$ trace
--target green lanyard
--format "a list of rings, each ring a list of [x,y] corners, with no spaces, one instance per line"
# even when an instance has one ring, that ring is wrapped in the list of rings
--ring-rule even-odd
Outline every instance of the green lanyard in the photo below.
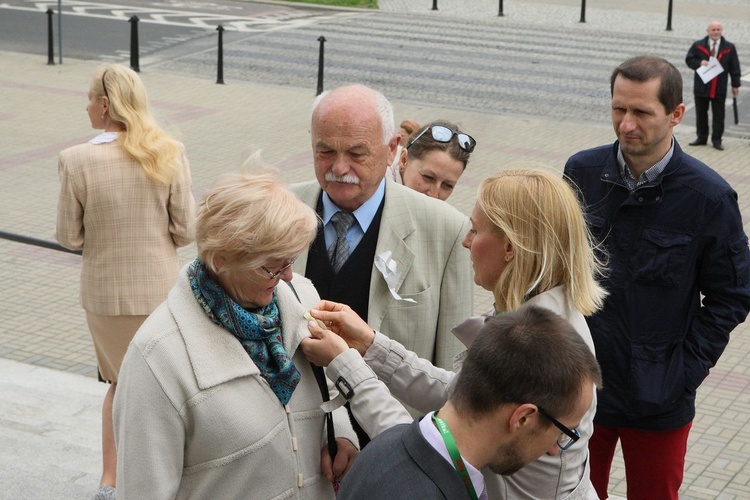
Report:
[[[460,476],[471,500],[479,500],[472,482],[468,471],[460,454],[454,439],[446,422],[438,417],[433,413],[432,418],[443,439],[449,454],[454,464],[456,470]]]

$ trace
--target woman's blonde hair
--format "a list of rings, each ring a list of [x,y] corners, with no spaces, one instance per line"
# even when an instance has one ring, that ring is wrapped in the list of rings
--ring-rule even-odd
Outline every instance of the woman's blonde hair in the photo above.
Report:
[[[221,268],[221,272],[240,269],[257,269],[271,259],[289,260],[295,257],[310,245],[316,234],[319,220],[314,210],[297,199],[295,195],[279,182],[272,170],[259,173],[242,172],[221,176],[204,195],[199,204],[196,225],[196,243],[201,261],[213,274],[220,274],[214,263],[214,257],[219,256],[225,259],[228,265]]]
[[[144,85],[136,72],[120,64],[109,64],[101,67],[96,71],[90,88],[90,95],[100,99],[107,96],[109,103],[108,113],[110,118],[124,129],[119,134],[118,143],[125,153],[140,164],[149,180],[156,183],[169,184],[177,172],[180,153],[179,143],[170,137],[155,121],[149,112],[147,95]]]
[[[514,258],[507,264],[494,288],[495,306],[501,310],[515,310],[528,298],[561,285],[566,285],[568,295],[577,309],[585,315],[590,315],[601,308],[606,292],[595,280],[604,271],[604,263],[596,255],[580,204],[570,185],[557,175],[545,171],[532,169],[513,169],[504,171],[484,180],[479,186],[477,203],[496,230],[506,235],[514,250]],[[499,248],[497,258],[502,258]]]

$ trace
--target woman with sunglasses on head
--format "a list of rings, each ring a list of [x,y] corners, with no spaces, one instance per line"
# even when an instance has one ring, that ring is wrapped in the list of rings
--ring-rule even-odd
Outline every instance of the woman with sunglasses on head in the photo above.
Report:
[[[318,222],[315,212],[301,202],[270,173],[223,175],[205,194],[200,203],[196,225],[197,258],[182,269],[163,306],[154,311],[135,336],[123,361],[114,407],[118,463],[118,499],[263,499],[332,500],[335,496],[332,482],[343,477],[357,454],[357,440],[344,407],[334,410],[330,428],[323,410],[323,390],[337,396],[332,383],[327,385],[322,372],[320,381],[298,347],[301,339],[309,335],[304,314],[320,299],[310,280],[292,272],[292,262],[315,238]],[[338,438],[326,446],[328,436]]]
[[[455,186],[466,167],[470,154],[476,146],[476,141],[470,136],[460,131],[454,123],[438,119],[414,131],[406,142],[406,147],[398,149],[394,163],[398,167],[389,170],[394,180],[410,188],[434,198],[445,201],[452,193]]]
[[[100,380],[111,384],[104,400],[102,412],[102,440],[103,472],[95,500],[113,499],[116,482],[116,454],[112,424],[112,403],[118,381],[118,373],[129,342],[145,319],[166,297],[177,276],[180,264],[176,249],[193,242],[195,209],[190,172],[184,146],[172,138],[156,124],[149,111],[146,90],[138,74],[123,65],[111,64],[97,69],[89,87],[87,111],[92,128],[104,130],[87,143],[68,148],[59,154],[59,172],[61,183],[57,215],[56,238],[65,248],[83,250],[80,296],[95,349]]]
[[[603,268],[590,243],[590,237],[578,199],[569,185],[557,175],[539,170],[520,169],[504,171],[483,181],[478,190],[477,201],[471,216],[472,227],[462,243],[470,252],[475,274],[475,283],[494,294],[494,309],[483,316],[470,318],[454,328],[453,333],[468,347],[488,317],[529,305],[535,305],[552,310],[570,322],[593,351],[594,347],[584,316],[592,314],[600,308],[606,293],[595,280]],[[390,420],[379,421],[377,386],[372,380],[377,376],[401,401],[425,413],[441,407],[446,400],[456,373],[438,368],[384,335],[374,331],[345,305],[323,301],[310,314],[328,325],[331,331],[308,325],[314,337],[301,345],[309,360],[328,366],[327,374],[330,379],[346,380],[351,389],[350,404],[358,421],[369,420],[366,425],[376,434],[393,424]],[[592,499],[598,498],[589,480],[588,443],[593,431],[594,402],[577,429],[560,429],[559,449],[554,456],[546,455],[507,478],[484,470],[489,498]],[[553,426],[558,415],[546,415],[540,410],[531,418]],[[454,371],[461,370],[465,352],[454,358]],[[368,404],[367,397],[375,401],[375,406]]]

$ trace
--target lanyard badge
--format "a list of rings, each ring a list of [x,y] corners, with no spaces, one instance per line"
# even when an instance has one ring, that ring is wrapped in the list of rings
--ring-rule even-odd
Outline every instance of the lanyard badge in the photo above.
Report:
[[[432,420],[436,426],[442,437],[455,468],[462,480],[469,496],[473,500],[479,500],[472,482],[468,471],[460,454],[454,439],[446,422],[432,414]]]

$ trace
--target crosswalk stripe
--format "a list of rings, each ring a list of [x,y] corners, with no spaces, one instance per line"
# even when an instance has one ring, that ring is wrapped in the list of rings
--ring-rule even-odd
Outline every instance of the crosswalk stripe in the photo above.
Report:
[[[220,23],[226,30],[245,32],[277,29],[281,26],[299,26],[326,19],[332,19],[357,15],[357,13],[343,12],[328,12],[282,11],[278,13],[268,13],[258,16],[235,16],[166,9],[153,9],[131,6],[67,0],[62,3],[62,15],[89,17],[105,19],[128,20],[135,14],[141,22],[173,26],[215,29]],[[0,9],[6,9],[36,12],[45,12],[50,9],[57,14],[57,2],[40,2],[32,0],[26,0],[21,2],[11,3],[0,3]]]

